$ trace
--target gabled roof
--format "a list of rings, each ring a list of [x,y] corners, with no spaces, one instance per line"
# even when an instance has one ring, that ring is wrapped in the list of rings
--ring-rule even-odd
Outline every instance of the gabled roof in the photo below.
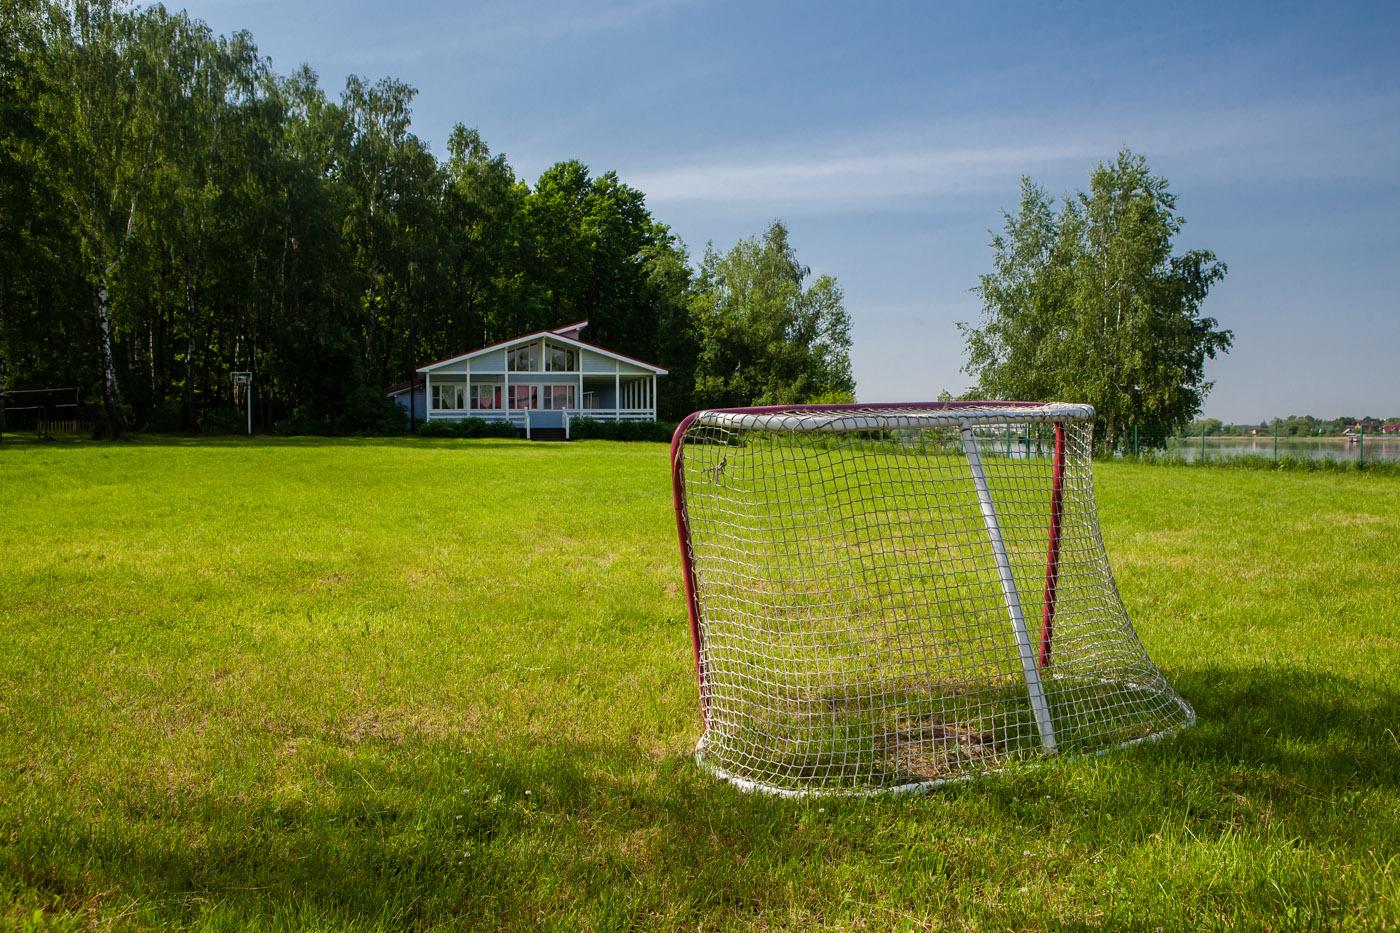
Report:
[[[562,336],[570,336],[577,338],[578,333],[588,326],[589,320],[583,320],[561,327],[553,329],[552,333]]]
[[[570,337],[564,336],[560,331],[567,332],[586,325],[585,321],[554,330],[538,331],[508,340],[488,345],[466,353],[439,360],[419,367],[415,372],[426,373],[442,367],[465,361],[495,350],[505,349],[547,337],[568,346],[591,351],[612,359],[638,366],[649,370],[658,375],[668,375],[668,370],[655,364],[640,360]]]

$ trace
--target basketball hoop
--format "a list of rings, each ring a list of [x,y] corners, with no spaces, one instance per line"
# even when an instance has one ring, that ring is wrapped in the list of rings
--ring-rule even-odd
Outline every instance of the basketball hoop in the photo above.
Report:
[[[239,400],[239,390],[242,390],[242,395],[247,411],[247,434],[252,435],[251,382],[252,384],[252,373],[247,371],[231,372],[231,378],[235,403]]]

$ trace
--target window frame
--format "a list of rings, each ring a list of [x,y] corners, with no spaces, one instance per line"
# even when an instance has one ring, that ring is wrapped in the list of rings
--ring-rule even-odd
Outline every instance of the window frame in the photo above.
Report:
[[[544,357],[545,372],[565,372],[570,373],[579,372],[580,359],[577,348],[549,343],[547,342]],[[554,367],[554,356],[555,352],[563,354],[564,365],[558,368]]]
[[[577,408],[575,395],[577,387],[572,383],[557,383],[543,385],[543,400],[542,409],[547,410],[561,410]],[[556,404],[559,390],[563,390],[563,396],[564,404]]]
[[[510,385],[509,410],[538,410],[540,398],[539,386],[532,383],[519,383]],[[530,404],[524,405],[518,404],[521,392],[527,393]]]
[[[524,372],[529,373],[540,372],[543,364],[540,351],[540,345],[534,342],[507,349],[506,358],[506,368],[508,372]],[[526,366],[520,366],[516,364],[521,354],[525,354]]]
[[[473,410],[486,411],[497,411],[501,409],[502,384],[497,383],[479,383],[472,387],[476,390],[472,393],[471,399]],[[483,393],[489,397],[491,404],[483,406],[480,403]]]
[[[432,384],[432,391],[431,406],[433,410],[444,411],[459,411],[465,409],[465,388],[463,384],[448,382]],[[451,401],[456,404],[444,404],[443,395],[451,393]]]

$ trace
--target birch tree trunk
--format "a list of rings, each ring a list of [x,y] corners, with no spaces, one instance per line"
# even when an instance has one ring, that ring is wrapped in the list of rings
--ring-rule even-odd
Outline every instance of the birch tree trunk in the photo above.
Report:
[[[194,361],[197,342],[197,312],[194,280],[187,278],[184,289],[185,307],[187,326],[186,350],[184,364],[181,419],[181,429],[187,433],[193,433],[199,430],[194,401]],[[199,274],[196,267],[195,276]]]
[[[98,346],[101,375],[101,387],[107,430],[112,438],[120,437],[124,433],[125,427],[118,405],[112,343],[108,291],[108,278],[111,267],[107,266],[98,278],[95,300],[98,329]]]

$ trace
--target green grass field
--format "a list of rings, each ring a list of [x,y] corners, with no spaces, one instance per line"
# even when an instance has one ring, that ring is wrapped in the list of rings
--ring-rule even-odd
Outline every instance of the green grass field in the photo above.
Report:
[[[1103,530],[1124,599],[1150,654],[1199,714],[1199,726],[1170,741],[1091,758],[1063,759],[914,797],[799,802],[743,794],[700,773],[690,757],[700,725],[662,444],[327,440],[17,444],[7,440],[0,456],[0,926],[393,928],[445,926],[871,928],[1077,926],[1395,927],[1400,924],[1400,477],[1109,464],[1096,467]]]

